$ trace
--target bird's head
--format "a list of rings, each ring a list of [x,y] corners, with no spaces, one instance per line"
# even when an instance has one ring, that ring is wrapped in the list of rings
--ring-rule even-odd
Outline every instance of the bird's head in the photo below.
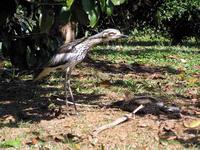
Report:
[[[119,30],[115,29],[108,29],[104,30],[101,32],[91,37],[95,39],[96,38],[97,39],[101,39],[103,43],[104,42],[111,41],[112,40],[122,38],[127,38],[128,36],[121,33]]]
[[[115,29],[107,29],[101,32],[103,40],[106,41],[108,41],[120,38],[127,38],[128,36],[121,33],[119,30]]]

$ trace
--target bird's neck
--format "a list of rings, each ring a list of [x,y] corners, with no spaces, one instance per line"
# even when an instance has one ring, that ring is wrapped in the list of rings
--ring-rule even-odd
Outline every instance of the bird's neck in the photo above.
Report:
[[[87,39],[80,43],[76,45],[75,52],[76,50],[79,54],[81,52],[86,53],[93,47],[98,44],[102,42],[102,39],[98,38],[87,38]]]
[[[102,38],[93,38],[93,36],[84,41],[84,42],[89,48],[93,48],[92,47],[99,44],[103,42]]]

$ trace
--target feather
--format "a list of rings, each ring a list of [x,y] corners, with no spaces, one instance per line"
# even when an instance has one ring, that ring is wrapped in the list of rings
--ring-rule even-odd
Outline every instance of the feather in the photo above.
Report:
[[[119,30],[113,29],[108,29],[101,32],[88,38],[84,37],[85,38],[78,39],[69,43],[64,44],[59,47],[51,59],[49,60],[47,64],[45,64],[42,68],[44,69],[39,69],[37,75],[34,80],[35,81],[36,81],[44,77],[50,73],[51,72],[58,70],[62,70],[67,68],[68,66],[70,69],[72,68],[78,63],[80,63],[85,57],[89,49],[98,44],[102,42],[104,42],[112,40],[119,38],[123,36],[120,32]]]
[[[44,68],[37,73],[36,72],[36,76],[35,76],[33,81],[35,82],[39,80],[48,75],[49,75],[49,73],[53,71],[52,68],[48,67],[47,67],[45,68]]]
[[[56,53],[56,54],[63,53],[67,53],[72,51],[76,45],[80,44],[82,42],[87,38],[85,36],[84,38],[78,39],[69,43],[64,44],[59,47]]]
[[[73,42],[66,44],[64,44],[58,48],[56,52],[50,60],[44,65],[39,67],[36,71],[33,81],[36,81],[41,79],[46,76],[55,69],[55,67],[66,64],[68,59],[63,57],[65,56],[72,51],[74,47],[75,47],[77,43],[79,43],[85,39],[86,38],[81,38],[83,39],[79,39]]]

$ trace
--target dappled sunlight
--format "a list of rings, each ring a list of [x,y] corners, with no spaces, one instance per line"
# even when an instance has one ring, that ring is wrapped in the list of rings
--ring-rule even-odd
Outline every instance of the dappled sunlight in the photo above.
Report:
[[[119,44],[118,46],[100,46],[92,50],[88,57],[73,71],[71,81],[74,94],[78,109],[79,115],[74,115],[72,105],[66,106],[65,102],[63,73],[54,73],[38,83],[32,83],[30,74],[21,74],[16,77],[2,77],[0,87],[0,122],[0,127],[3,132],[7,133],[9,128],[12,132],[16,131],[18,136],[26,142],[25,146],[30,146],[42,143],[53,143],[62,147],[66,144],[73,147],[82,146],[89,144],[91,147],[91,132],[98,126],[109,123],[123,115],[132,112],[142,103],[145,107],[135,114],[135,118],[110,130],[109,132],[103,132],[98,136],[99,141],[95,144],[98,148],[101,144],[107,145],[111,143],[120,147],[126,147],[134,142],[139,147],[144,141],[158,147],[165,147],[171,144],[180,148],[184,147],[189,148],[194,145],[199,146],[198,127],[193,130],[183,125],[188,119],[193,120],[199,118],[199,82],[198,78],[200,73],[198,67],[200,65],[198,59],[198,50],[184,47],[142,46],[123,46]],[[24,129],[27,137],[22,137],[19,131]],[[151,141],[147,135],[151,135],[153,138]],[[142,141],[138,142],[138,137]],[[71,101],[70,96],[67,100]],[[119,144],[122,140],[122,145]],[[23,128],[26,127],[28,131]]]

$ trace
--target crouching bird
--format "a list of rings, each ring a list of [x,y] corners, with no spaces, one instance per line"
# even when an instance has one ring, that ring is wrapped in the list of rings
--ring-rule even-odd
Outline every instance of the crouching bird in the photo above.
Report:
[[[53,57],[49,60],[47,64],[40,68],[33,81],[37,81],[48,75],[50,74],[48,73],[55,72],[60,70],[64,70],[66,71],[65,80],[65,85],[64,83],[65,91],[66,105],[68,105],[67,100],[67,90],[69,91],[71,98],[73,102],[75,111],[77,111],[77,110],[74,99],[70,84],[70,79],[71,73],[76,64],[80,63],[85,57],[87,53],[91,48],[100,43],[105,42],[106,42],[120,38],[127,37],[127,36],[122,34],[119,30],[113,29],[107,29],[95,35],[85,38],[78,39],[70,43],[64,44],[58,48]]]

